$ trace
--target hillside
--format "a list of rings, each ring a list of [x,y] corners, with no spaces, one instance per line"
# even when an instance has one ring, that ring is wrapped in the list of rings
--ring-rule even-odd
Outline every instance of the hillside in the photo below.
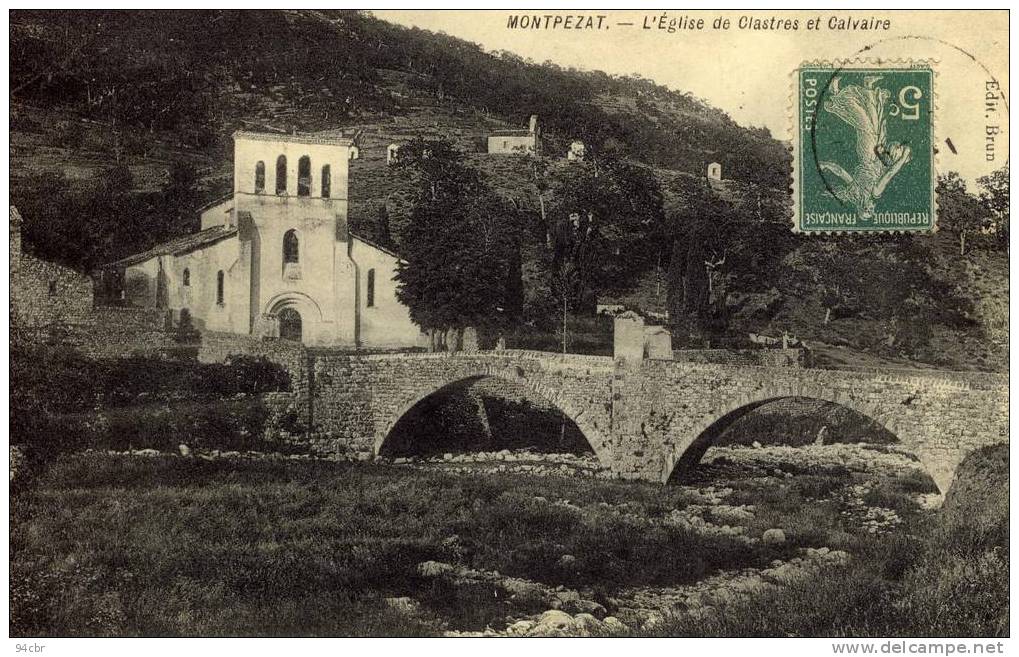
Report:
[[[733,179],[758,180],[770,168],[759,165],[782,157],[783,148],[765,133],[741,129],[723,112],[687,95],[660,87],[649,81],[564,70],[527,62],[508,54],[488,55],[477,46],[451,37],[389,25],[366,14],[328,11],[84,12],[13,11],[11,19],[13,138],[24,156],[34,148],[63,146],[70,151],[72,168],[79,150],[86,156],[99,145],[130,161],[141,156],[206,155],[209,167],[228,145],[228,134],[241,127],[306,131],[327,130],[372,121],[426,124],[457,115],[477,135],[496,126],[522,126],[530,114],[539,114],[548,146],[561,154],[571,139],[581,138],[593,149],[610,148],[665,168],[700,173],[707,161],[718,160]],[[27,174],[26,162],[19,157],[13,169],[15,177]],[[18,133],[36,134],[34,141],[21,138]],[[55,110],[71,113],[63,117],[48,113]]]
[[[838,241],[793,237],[787,229],[787,148],[764,131],[737,126],[723,111],[681,91],[669,90],[650,81],[541,65],[505,53],[491,54],[454,37],[390,25],[363,12],[301,11],[84,12],[11,11],[11,197],[26,217],[25,246],[46,257],[88,269],[193,230],[197,207],[231,189],[231,133],[238,129],[338,133],[355,139],[361,152],[349,171],[351,225],[380,242],[394,243],[410,211],[408,183],[386,165],[386,146],[420,137],[450,140],[512,211],[531,217],[538,213],[538,178],[561,171],[568,142],[583,139],[592,158],[619,158],[651,171],[660,190],[666,217],[688,217],[691,200],[705,189],[732,207],[744,224],[723,271],[713,344],[745,341],[749,331],[779,336],[784,330],[816,345],[830,364],[921,363],[960,369],[1002,369],[1007,362],[1007,252],[978,243],[965,258],[954,253],[952,234],[916,238],[916,248],[898,253],[924,280],[917,293],[931,321],[904,320],[925,330],[889,347],[904,331],[895,311],[873,309],[865,294],[825,323],[824,292],[810,282],[816,275],[790,280],[796,262],[807,275],[822,271],[815,257]],[[650,269],[631,288],[599,290],[602,296],[660,314],[668,308],[668,246],[664,244],[662,267]],[[542,137],[542,158],[486,155],[485,139],[494,130],[525,127],[529,115],[538,114]],[[707,187],[703,172],[710,161],[721,162],[725,181]],[[527,261],[539,245],[523,249],[525,285],[534,271]],[[960,300],[947,310],[938,302],[942,292]],[[865,246],[858,255],[865,263],[878,253]]]

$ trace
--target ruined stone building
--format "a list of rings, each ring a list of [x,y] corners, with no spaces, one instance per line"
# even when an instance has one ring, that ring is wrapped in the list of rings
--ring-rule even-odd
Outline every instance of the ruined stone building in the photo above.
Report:
[[[310,345],[366,348],[417,346],[422,334],[395,295],[398,255],[350,232],[348,225],[348,168],[354,143],[347,138],[237,132],[234,136],[234,193],[201,210],[201,230],[113,263],[108,269],[120,283],[122,297],[128,305],[171,309],[178,320],[190,322],[195,329],[267,337],[281,337]]]
[[[540,150],[538,119],[537,115],[531,115],[529,122],[529,127],[525,130],[521,129],[501,130],[491,133],[488,138],[488,154],[538,154]]]
[[[13,204],[10,208],[9,254],[10,258],[10,299],[11,321],[13,326],[36,328],[59,324],[75,324],[87,321],[92,311],[94,297],[92,279],[83,273],[62,265],[44,260],[22,251],[21,230],[23,219]]]

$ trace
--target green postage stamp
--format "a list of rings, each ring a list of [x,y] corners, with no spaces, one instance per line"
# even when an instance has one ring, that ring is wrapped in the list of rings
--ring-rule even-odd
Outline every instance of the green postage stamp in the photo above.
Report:
[[[928,64],[856,62],[844,65],[834,64],[804,65],[795,72],[796,132],[794,138],[794,218],[796,230],[803,232],[932,231],[936,223],[934,156],[934,72]]]

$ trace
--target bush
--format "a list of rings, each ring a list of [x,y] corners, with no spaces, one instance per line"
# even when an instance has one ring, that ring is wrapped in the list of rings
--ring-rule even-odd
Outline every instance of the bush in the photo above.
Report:
[[[179,443],[223,449],[257,449],[269,414],[257,394],[290,389],[289,373],[279,365],[264,358],[232,357],[226,364],[202,364],[192,360],[166,360],[139,357],[117,360],[92,360],[64,348],[32,347],[12,349],[11,433],[11,443],[25,445],[28,456],[34,461],[87,447],[117,449],[148,447],[175,451]]]

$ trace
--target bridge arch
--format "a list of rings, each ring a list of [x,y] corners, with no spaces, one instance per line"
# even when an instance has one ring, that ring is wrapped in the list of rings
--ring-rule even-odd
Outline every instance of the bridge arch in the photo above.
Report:
[[[932,478],[943,495],[951,482],[951,473],[946,477],[943,469],[924,452],[921,439],[911,435],[908,429],[901,427],[887,411],[870,403],[861,402],[844,395],[830,393],[822,389],[801,389],[796,390],[774,391],[751,397],[745,396],[732,400],[719,411],[693,425],[685,440],[677,443],[677,448],[667,457],[662,476],[662,483],[668,483],[679,470],[696,465],[710,446],[730,428],[749,414],[773,402],[794,398],[825,402],[847,409],[871,421],[896,439],[896,444],[905,453],[918,459],[919,468]]]
[[[422,402],[436,394],[462,384],[487,378],[501,379],[518,385],[536,401],[540,400],[554,407],[574,424],[592,449],[602,466],[608,468],[611,464],[610,443],[607,439],[607,433],[585,414],[584,409],[575,404],[559,390],[551,388],[526,376],[520,367],[479,365],[460,372],[452,376],[443,377],[404,395],[398,402],[387,409],[378,409],[373,448],[374,455],[379,455],[384,444],[401,419]]]

